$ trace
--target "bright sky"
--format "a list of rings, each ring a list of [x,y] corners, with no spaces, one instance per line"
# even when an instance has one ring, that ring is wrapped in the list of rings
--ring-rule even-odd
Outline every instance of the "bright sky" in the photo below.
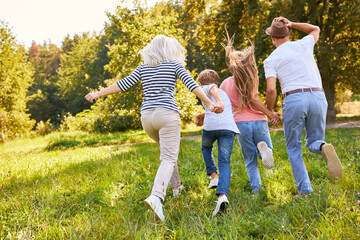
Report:
[[[42,0],[0,0],[0,19],[6,22],[12,29],[17,41],[23,44],[27,47],[30,47],[33,40],[40,45],[45,41],[55,43],[59,48],[64,38],[68,33],[71,36],[85,32],[101,31],[104,27],[104,24],[108,19],[105,12],[115,13],[116,7],[119,5],[131,8],[133,0]],[[148,6],[153,6],[155,2],[160,2],[160,0],[146,0]]]

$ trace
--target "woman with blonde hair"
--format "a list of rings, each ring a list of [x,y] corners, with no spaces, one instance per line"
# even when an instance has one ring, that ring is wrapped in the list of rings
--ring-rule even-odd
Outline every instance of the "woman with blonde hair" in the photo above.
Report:
[[[274,163],[272,152],[272,147],[266,115],[271,123],[277,125],[280,119],[279,115],[271,111],[263,104],[258,95],[258,88],[259,84],[258,73],[254,52],[254,46],[248,47],[240,51],[234,49],[232,39],[228,38],[228,42],[226,46],[224,45],[226,53],[226,63],[233,76],[224,80],[220,87],[229,96],[232,106],[234,118],[240,132],[237,136],[241,148],[250,182],[252,189],[252,193],[258,192],[261,186],[261,182],[257,160],[257,154],[261,158],[264,164],[268,168],[272,168]]]
[[[180,143],[180,135],[181,125],[178,107],[175,98],[175,86],[178,78],[182,80],[186,87],[202,100],[207,107],[212,111],[217,112],[222,112],[222,106],[215,105],[205,94],[201,88],[184,68],[185,62],[185,50],[178,41],[174,38],[161,35],[157,35],[153,40],[140,51],[144,62],[136,68],[133,73],[121,80],[98,92],[88,93],[85,97],[87,101],[91,102],[100,97],[115,93],[119,93],[128,89],[136,83],[141,80],[143,89],[143,100],[141,108],[141,119],[142,125],[145,131],[153,140],[159,144],[160,150],[160,158],[161,162],[157,172],[151,194],[144,202],[149,208],[154,211],[157,218],[164,222],[165,218],[162,208],[162,203],[165,198],[167,185],[170,185],[173,189],[174,196],[178,195],[180,191],[183,187],[180,180],[177,165],[177,161]]]

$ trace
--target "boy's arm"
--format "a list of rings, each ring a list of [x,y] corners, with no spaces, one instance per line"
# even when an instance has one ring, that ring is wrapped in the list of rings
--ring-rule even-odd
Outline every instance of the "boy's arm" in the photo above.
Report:
[[[220,94],[217,86],[213,85],[215,86],[211,87],[210,92],[210,94],[214,97],[215,101],[215,105],[222,108],[223,110],[224,108],[221,97],[220,98]]]

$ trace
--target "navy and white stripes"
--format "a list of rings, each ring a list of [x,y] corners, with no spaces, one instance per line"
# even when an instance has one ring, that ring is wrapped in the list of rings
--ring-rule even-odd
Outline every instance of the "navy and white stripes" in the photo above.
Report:
[[[181,64],[177,62],[164,62],[154,67],[151,67],[145,64],[141,64],[135,69],[133,73],[116,83],[123,92],[128,89],[140,80],[142,80],[143,93],[144,93],[141,111],[157,108],[163,108],[179,112],[175,98],[175,86],[178,78],[182,81],[189,90],[192,91],[199,86]]]

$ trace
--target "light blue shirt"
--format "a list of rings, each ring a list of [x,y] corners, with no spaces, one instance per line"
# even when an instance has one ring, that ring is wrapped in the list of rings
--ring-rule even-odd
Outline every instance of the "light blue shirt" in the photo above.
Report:
[[[232,109],[231,102],[229,98],[226,93],[222,90],[218,89],[220,96],[224,106],[224,110],[223,112],[218,114],[210,111],[203,103],[203,105],[206,111],[205,113],[204,126],[203,125],[204,130],[208,131],[217,130],[228,130],[232,131],[237,134],[239,134],[240,133],[234,119]],[[210,100],[215,101],[214,97],[211,95],[210,90],[213,87],[217,87],[216,84],[212,84],[208,85],[205,85],[201,86],[203,90]]]

